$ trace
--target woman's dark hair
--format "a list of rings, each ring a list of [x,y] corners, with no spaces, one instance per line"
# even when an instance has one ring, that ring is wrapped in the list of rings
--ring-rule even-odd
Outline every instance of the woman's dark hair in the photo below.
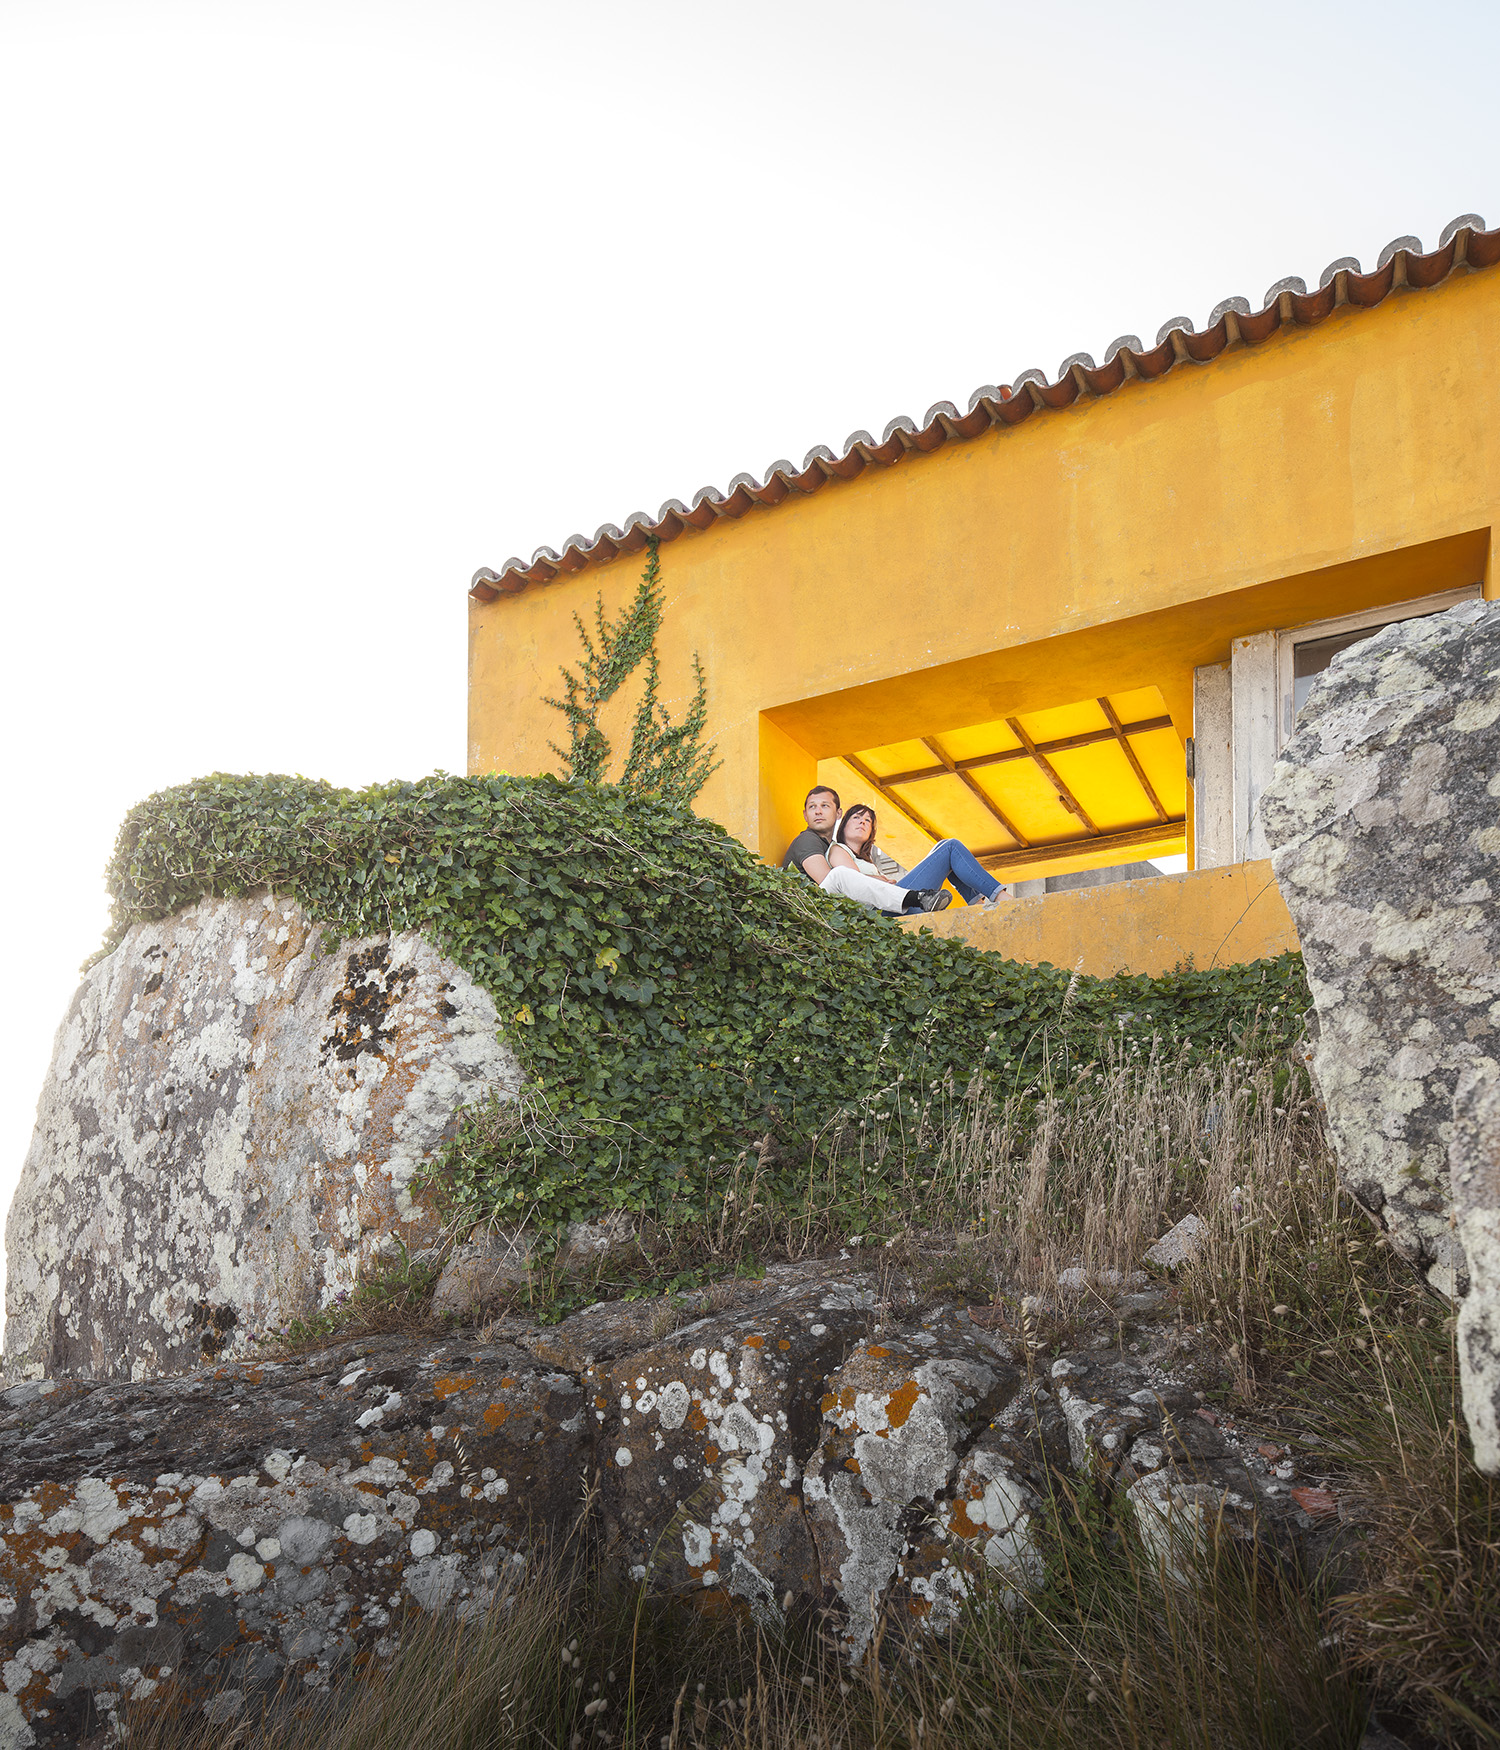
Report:
[[[876,842],[877,821],[875,810],[867,804],[854,804],[845,812],[838,825],[835,835],[835,841],[844,845],[846,849],[851,849],[851,853],[868,861]],[[868,815],[870,820],[870,831],[860,852],[855,852],[847,845],[846,830],[849,820],[856,815]]]

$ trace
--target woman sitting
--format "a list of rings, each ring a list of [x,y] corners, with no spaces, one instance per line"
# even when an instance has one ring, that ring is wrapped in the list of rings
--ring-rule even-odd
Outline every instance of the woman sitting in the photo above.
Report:
[[[877,820],[874,810],[866,805],[858,804],[851,807],[843,816],[836,829],[835,842],[830,854],[830,863],[855,867],[862,873],[893,885],[904,884],[905,869],[881,850],[875,842]],[[845,855],[838,855],[841,848]]]
[[[949,880],[969,905],[979,904],[990,910],[1004,892],[999,882],[986,871],[965,845],[954,839],[944,839],[910,872],[880,850],[876,842],[876,814],[867,804],[851,805],[839,822],[828,857],[831,866],[851,867],[863,874],[905,889],[940,888],[942,883]],[[943,909],[941,903],[928,909]]]

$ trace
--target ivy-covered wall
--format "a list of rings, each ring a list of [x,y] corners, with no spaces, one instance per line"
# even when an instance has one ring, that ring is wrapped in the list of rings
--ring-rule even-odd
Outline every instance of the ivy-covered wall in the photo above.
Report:
[[[815,1138],[857,1103],[901,1078],[915,1087],[980,1075],[1007,1091],[1035,1081],[1047,1065],[1097,1056],[1102,1032],[1145,1043],[1158,1034],[1193,1050],[1217,1050],[1254,1036],[1257,1050],[1281,1050],[1295,1035],[1309,1001],[1298,955],[1216,970],[1096,980],[1002,959],[926,933],[917,935],[757,861],[722,828],[650,796],[545,777],[436,777],[351,791],[297,777],[216,775],[151,796],[125,818],[108,873],[114,907],[107,951],[134,921],[160,918],[203,897],[271,888],[294,897],[338,937],[421,928],[491,991],[529,1077],[522,1123],[490,1153],[477,1192],[483,1205],[555,1219],[612,1207],[653,1208],[707,1197],[716,1167],[755,1147],[769,1175],[792,1177]]]

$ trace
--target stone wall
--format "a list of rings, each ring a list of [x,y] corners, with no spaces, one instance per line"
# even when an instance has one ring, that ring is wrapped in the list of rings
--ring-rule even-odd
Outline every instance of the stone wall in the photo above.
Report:
[[[267,896],[202,902],[162,922],[138,925],[85,976],[58,1034],[34,1136],[7,1224],[7,1375],[141,1379],[237,1351],[344,1292],[378,1256],[429,1242],[436,1223],[412,1192],[413,1171],[441,1143],[463,1105],[487,1096],[514,1098],[521,1078],[488,995],[418,934],[330,943],[292,902]]]

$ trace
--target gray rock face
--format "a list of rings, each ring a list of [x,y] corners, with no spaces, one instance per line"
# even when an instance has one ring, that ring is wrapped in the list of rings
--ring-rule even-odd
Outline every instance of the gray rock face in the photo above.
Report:
[[[513,1345],[387,1343],[334,1350],[300,1362],[233,1365],[145,1384],[64,1382],[43,1396],[29,1383],[0,1396],[0,1750],[71,1750],[122,1702],[174,1689],[224,1724],[290,1674],[300,1692],[320,1689],[357,1654],[389,1653],[403,1611],[461,1608],[502,1584],[534,1537],[572,1520],[588,1443],[580,1385]]]
[[[1277,880],[1297,926],[1317,1011],[1313,1068],[1325,1102],[1341,1172],[1354,1194],[1385,1223],[1398,1249],[1450,1295],[1465,1286],[1464,1254],[1451,1228],[1448,1165],[1455,1087],[1462,1072],[1496,1062],[1500,1027],[1500,609],[1470,602],[1439,616],[1397,624],[1339,655],[1312,694],[1261,804]]]
[[[484,1096],[514,1097],[521,1078],[489,997],[418,934],[339,943],[324,953],[319,932],[291,901],[261,897],[203,902],[160,923],[139,925],[86,976],[59,1031],[30,1150],[8,1220],[7,1375],[139,1380],[233,1352],[345,1291],[376,1256],[432,1238],[436,1223],[411,1195],[412,1173],[442,1140],[460,1107]]]
[[[1040,1376],[962,1308],[893,1308],[890,1284],[830,1260],[804,1260],[719,1292],[733,1302],[664,1335],[665,1301],[602,1304],[545,1327],[514,1317],[442,1338],[350,1341],[296,1360],[236,1362],[152,1382],[27,1382],[0,1394],[0,1750],[62,1750],[79,1742],[88,1713],[156,1694],[225,1722],[249,1715],[282,1685],[304,1695],[393,1650],[406,1610],[479,1610],[523,1568],[538,1540],[572,1531],[590,1486],[590,1523],[620,1574],[776,1621],[787,1596],[833,1610],[858,1658],[881,1609],[940,1626],[986,1565],[1018,1609],[1042,1575],[1038,1539],[1060,1476],[1088,1474],[1101,1499],[1142,1520],[1166,1550],[1228,1519],[1280,1533],[1297,1524],[1282,1465],[1273,1472],[1252,1443],[1203,1418],[1195,1392],[1169,1369],[1184,1352],[1175,1316],[1154,1293],[1129,1298],[1144,1354],[1122,1353],[1115,1318]]]
[[[1454,1102],[1454,1128],[1448,1156],[1457,1232],[1468,1262],[1469,1288],[1460,1309],[1457,1332],[1464,1409],[1478,1467],[1491,1474],[1500,1473],[1500,1075],[1492,1064],[1467,1068],[1460,1079]]]
[[[1356,1197],[1383,1222],[1398,1250],[1448,1295],[1464,1295],[1480,1260],[1465,1253],[1486,1241],[1488,1211],[1500,1206],[1493,1172],[1477,1174],[1461,1208],[1449,1188],[1459,1081],[1493,1075],[1500,1047],[1500,608],[1469,602],[1444,614],[1394,625],[1338,656],[1308,701],[1261,806],[1277,880],[1297,926],[1318,1017],[1312,1061],[1343,1178]],[[1478,1337],[1500,1314],[1475,1301],[1464,1314],[1473,1342],[1464,1354],[1466,1403],[1493,1402],[1500,1383],[1492,1339]],[[1482,1298],[1494,1294],[1495,1264],[1488,1258],[1474,1280]],[[1500,1465],[1491,1433],[1489,1469]]]

